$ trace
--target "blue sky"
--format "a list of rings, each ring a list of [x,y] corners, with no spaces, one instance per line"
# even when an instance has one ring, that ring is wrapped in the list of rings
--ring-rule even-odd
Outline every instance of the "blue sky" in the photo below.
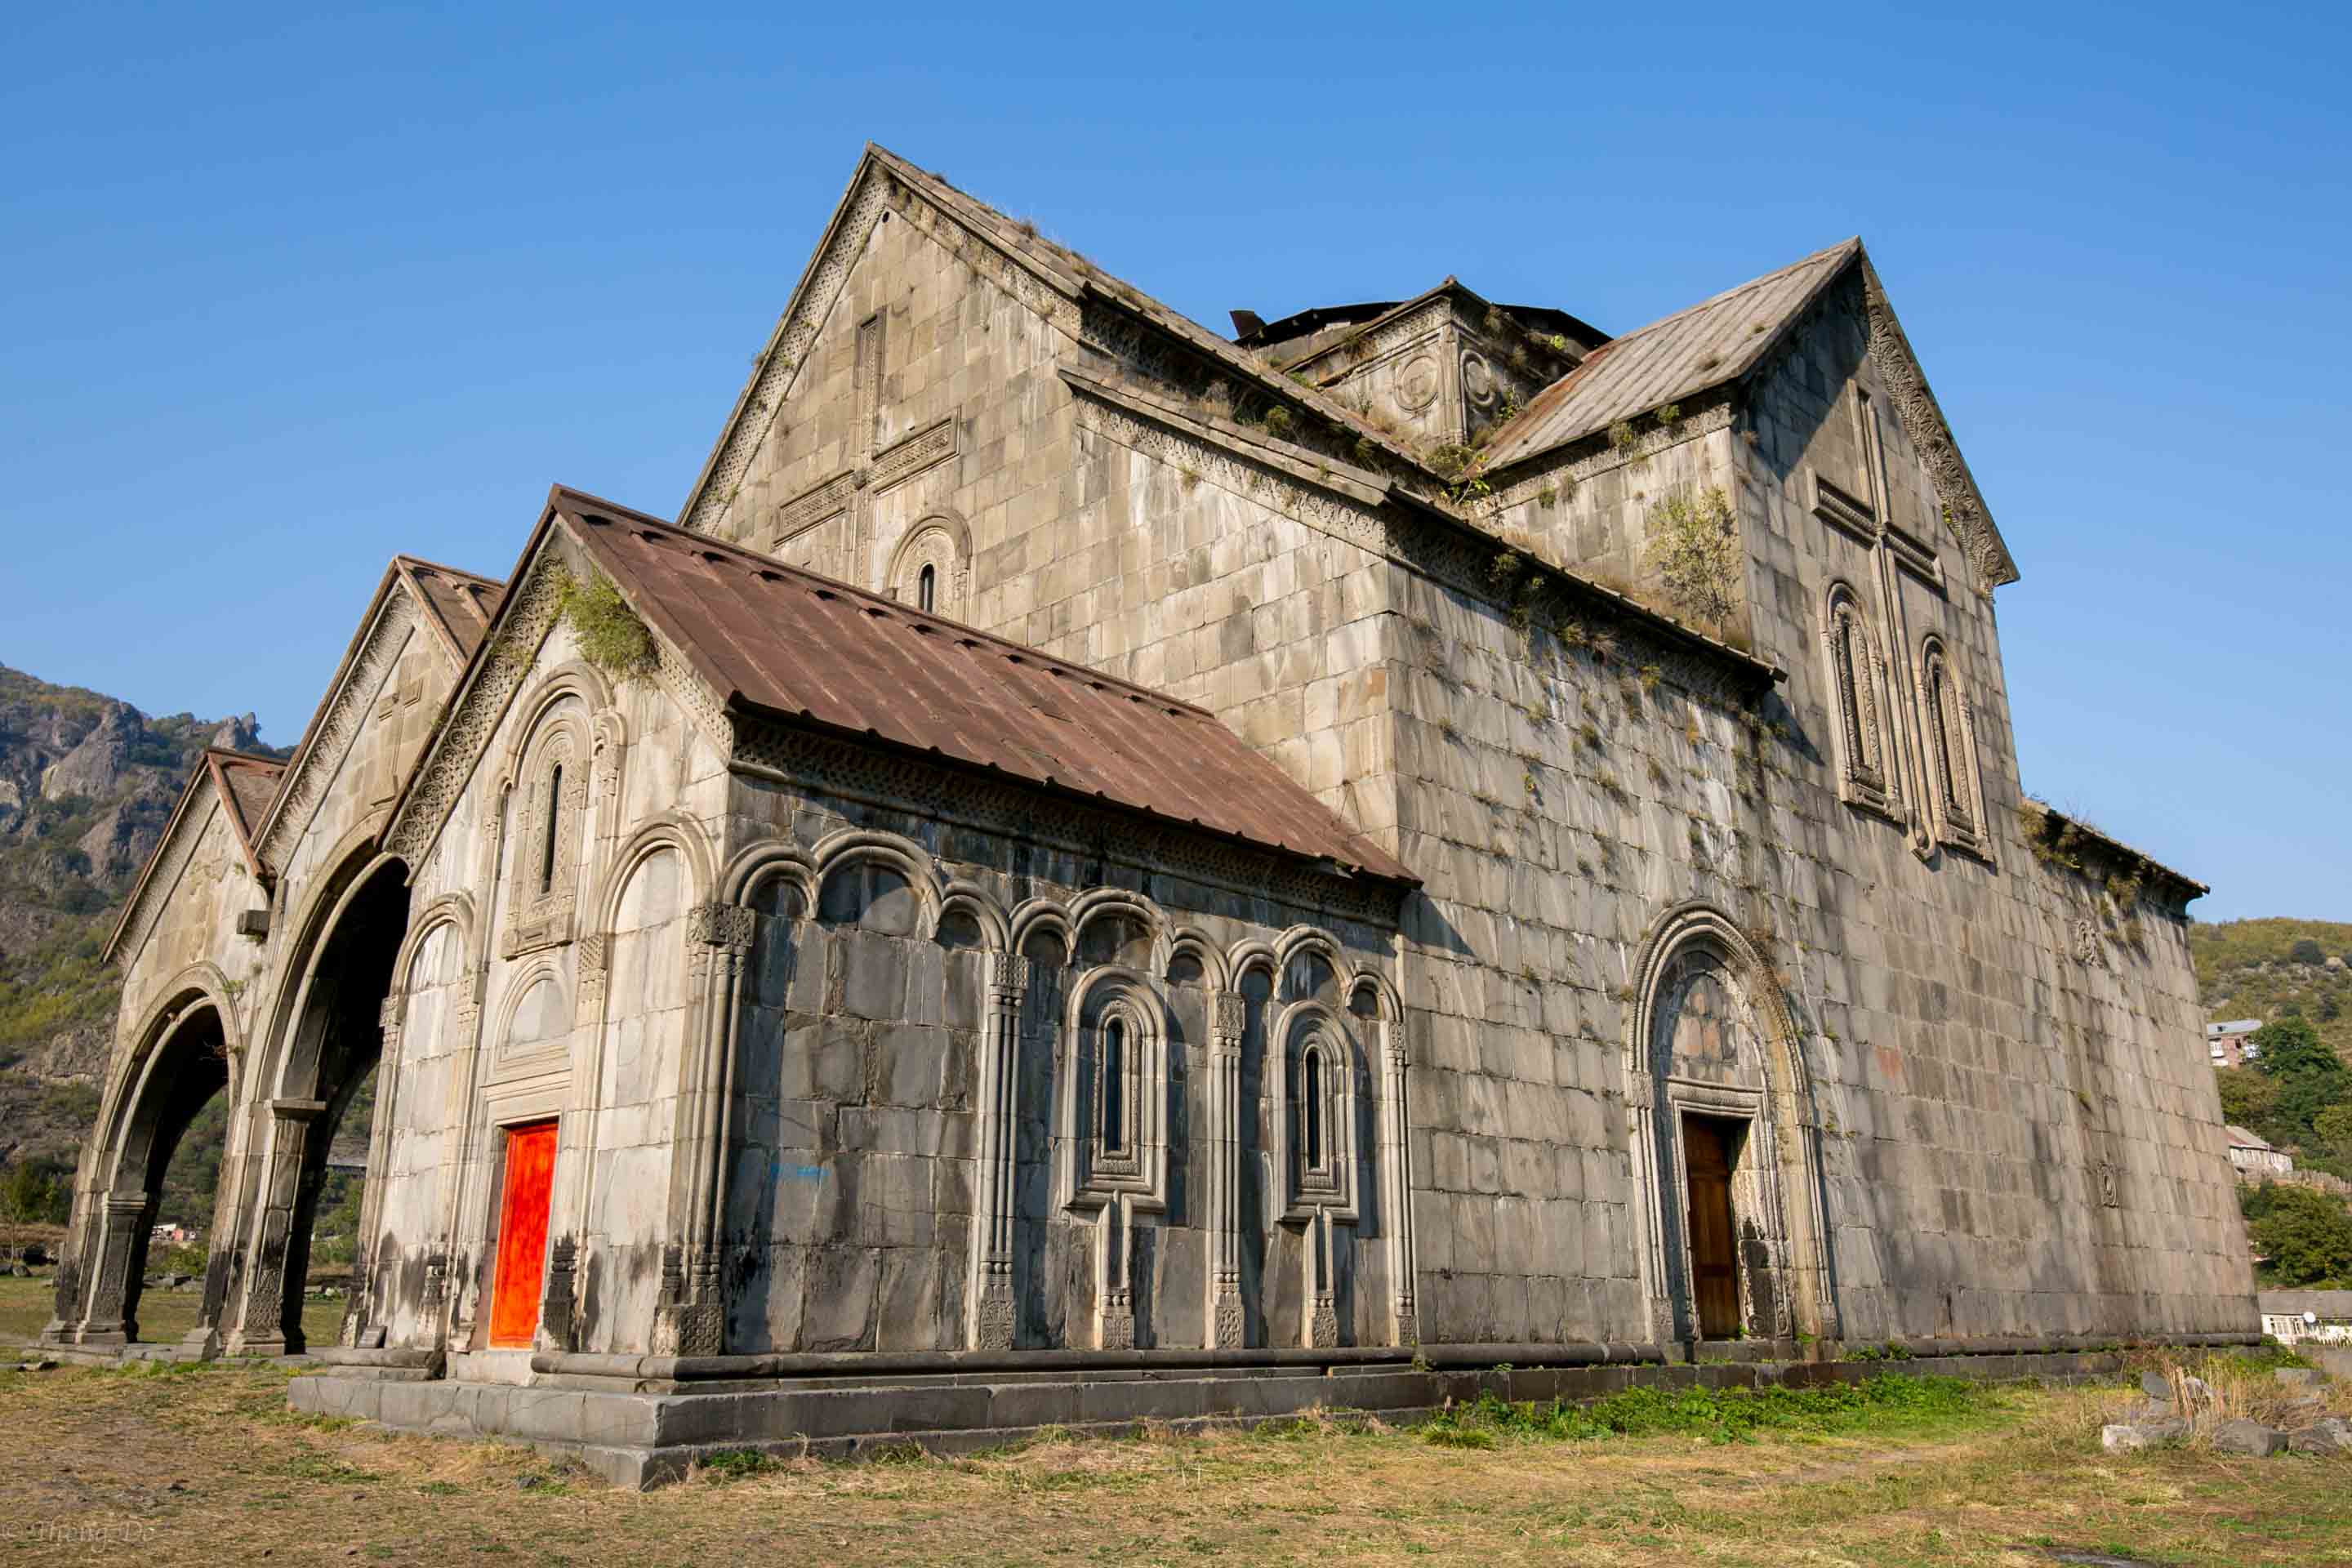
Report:
[[[2197,912],[2352,918],[2344,604],[2352,555],[2340,462],[2352,345],[2352,118],[2347,7],[1990,5],[1946,23],[1873,8],[1738,7],[924,7],[428,8],[54,7],[11,16],[0,87],[0,661],[165,711],[258,711],[268,740],[296,739],[388,554],[402,550],[503,575],[551,480],[674,512],[869,136],[1042,227],[1199,320],[1414,292],[1451,271],[1492,298],[1557,305],[1620,332],[1857,231],[1865,240],[2025,575],[1998,601],[2026,784],[2216,887]]]

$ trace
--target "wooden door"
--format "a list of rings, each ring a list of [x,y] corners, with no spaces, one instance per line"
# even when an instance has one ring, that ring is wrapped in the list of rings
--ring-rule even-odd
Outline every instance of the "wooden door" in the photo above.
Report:
[[[1685,1115],[1682,1122],[1688,1206],[1687,1234],[1692,1259],[1696,1312],[1701,1339],[1728,1339],[1739,1333],[1739,1298],[1731,1191],[1733,1124],[1713,1118]]]
[[[503,1191],[494,1275],[489,1343],[495,1348],[531,1347],[539,1323],[558,1124],[550,1121],[506,1129]]]

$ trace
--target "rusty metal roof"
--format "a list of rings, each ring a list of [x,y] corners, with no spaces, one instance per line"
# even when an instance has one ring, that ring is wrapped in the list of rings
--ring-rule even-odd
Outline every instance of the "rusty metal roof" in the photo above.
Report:
[[[730,707],[913,752],[1285,852],[1410,884],[1417,879],[1203,709],[560,487],[549,503],[558,521],[630,604]]]
[[[1522,413],[1490,441],[1483,463],[1488,473],[1610,427],[1613,424],[1735,380],[1758,363],[1790,322],[1849,264],[1862,255],[1859,238],[1849,239],[1608,342],[1591,353],[1577,369],[1538,395]]]
[[[468,659],[486,630],[505,589],[500,581],[410,556],[395,556],[393,568],[409,584],[430,625],[462,664]]]

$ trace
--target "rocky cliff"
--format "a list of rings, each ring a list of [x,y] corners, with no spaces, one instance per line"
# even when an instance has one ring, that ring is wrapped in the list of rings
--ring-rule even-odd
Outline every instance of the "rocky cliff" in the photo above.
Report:
[[[266,753],[253,715],[205,721],[185,713],[153,719],[118,700],[81,689],[56,686],[0,665],[0,1163],[39,1162],[70,1165],[95,1105],[119,990],[119,974],[98,959],[125,894],[154,847],[202,749],[210,745]]]

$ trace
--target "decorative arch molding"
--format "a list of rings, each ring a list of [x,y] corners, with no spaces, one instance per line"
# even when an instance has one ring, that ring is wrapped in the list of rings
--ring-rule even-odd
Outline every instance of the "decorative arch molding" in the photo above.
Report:
[[[1404,1016],[1402,996],[1394,982],[1381,972],[1363,966],[1344,978],[1345,990],[1351,1005],[1355,997],[1368,990],[1374,994],[1377,1010],[1371,1016],[1380,1022],[1394,1025],[1401,1024]]]
[[[1169,934],[1171,922],[1154,901],[1144,894],[1121,889],[1095,887],[1071,900],[1068,915],[1074,957],[1084,945],[1088,927],[1096,921],[1111,916],[1122,916],[1140,921],[1148,942],[1150,971],[1164,976],[1173,952]]]
[[[1742,1237],[1743,1331],[1762,1337],[1838,1336],[1838,1314],[1822,1176],[1821,1117],[1800,1026],[1767,964],[1728,914],[1700,900],[1673,906],[1656,919],[1640,948],[1633,978],[1635,1001],[1622,1050],[1643,1233],[1643,1274],[1655,1338],[1696,1340],[1695,1277],[1685,1228],[1685,1178],[1680,1130],[1685,1114],[1747,1122],[1744,1148],[1752,1155],[1750,1221],[1758,1234]],[[1671,1048],[1661,1050],[1662,1026],[1673,1020],[1659,1006],[1686,957],[1710,957],[1737,988],[1736,999],[1754,1020],[1761,1087],[1730,1088],[1673,1077]],[[1748,1278],[1759,1264],[1765,1279]]]
[[[970,526],[961,515],[947,508],[928,513],[908,526],[893,552],[884,581],[884,591],[891,597],[921,612],[953,620],[967,618],[971,602],[970,564],[972,558]],[[920,574],[926,566],[933,570],[934,593],[931,604],[923,605],[919,592]]]
[[[1175,928],[1170,932],[1168,966],[1162,969],[1163,976],[1180,960],[1190,958],[1201,966],[1202,984],[1212,991],[1221,993],[1228,989],[1230,971],[1226,957],[1213,936],[1196,927],[1183,925]]]
[[[1888,668],[1874,622],[1853,585],[1842,579],[1832,582],[1822,600],[1820,632],[1826,667],[1842,798],[1853,805],[1894,819],[1900,811],[1899,749],[1889,695]]]
[[[1014,908],[1008,918],[1008,938],[1010,950],[1017,953],[1024,952],[1032,938],[1041,933],[1053,935],[1061,942],[1066,955],[1073,950],[1074,931],[1069,911],[1055,900],[1041,895],[1027,899]]]
[[[793,841],[780,837],[757,840],[736,853],[719,875],[717,896],[719,902],[748,906],[761,886],[772,880],[784,879],[795,888],[806,910],[814,910],[818,880],[815,861],[809,852]]]
[[[877,862],[900,874],[915,891],[922,910],[918,930],[935,933],[941,915],[943,880],[930,854],[919,844],[905,837],[870,829],[845,828],[824,837],[811,853],[814,889],[821,895],[824,881],[841,867],[863,861]]]
[[[391,999],[394,1005],[403,1006],[413,984],[412,976],[417,957],[431,934],[445,927],[454,928],[460,953],[471,954],[476,921],[476,903],[469,891],[461,889],[439,895],[413,915],[396,954],[393,967],[394,984]]]
[[[1261,939],[1250,938],[1234,944],[1227,952],[1230,985],[1237,991],[1250,973],[1258,972],[1266,974],[1270,985],[1279,980],[1284,960],[1274,945]]]
[[[709,837],[694,818],[675,811],[664,811],[641,823],[619,847],[594,900],[595,921],[589,935],[608,939],[615,927],[620,901],[636,868],[651,855],[666,848],[678,852],[685,862],[688,884],[680,905],[688,909],[706,900],[714,878],[713,857]]]
[[[566,1026],[550,1038],[519,1047],[511,1037],[522,1003],[542,982],[552,986],[559,1003],[567,1003],[570,994],[562,967],[551,954],[541,953],[518,964],[507,978],[492,1021],[490,1076],[496,1078],[524,1063],[541,1068],[554,1056],[569,1053],[572,1010],[568,1005],[557,1009]]]
[[[1009,951],[1009,925],[1005,915],[993,895],[977,882],[959,878],[948,883],[941,897],[940,920],[931,930],[935,939],[942,923],[950,916],[960,913],[969,915],[982,932],[982,948],[992,952]]]

